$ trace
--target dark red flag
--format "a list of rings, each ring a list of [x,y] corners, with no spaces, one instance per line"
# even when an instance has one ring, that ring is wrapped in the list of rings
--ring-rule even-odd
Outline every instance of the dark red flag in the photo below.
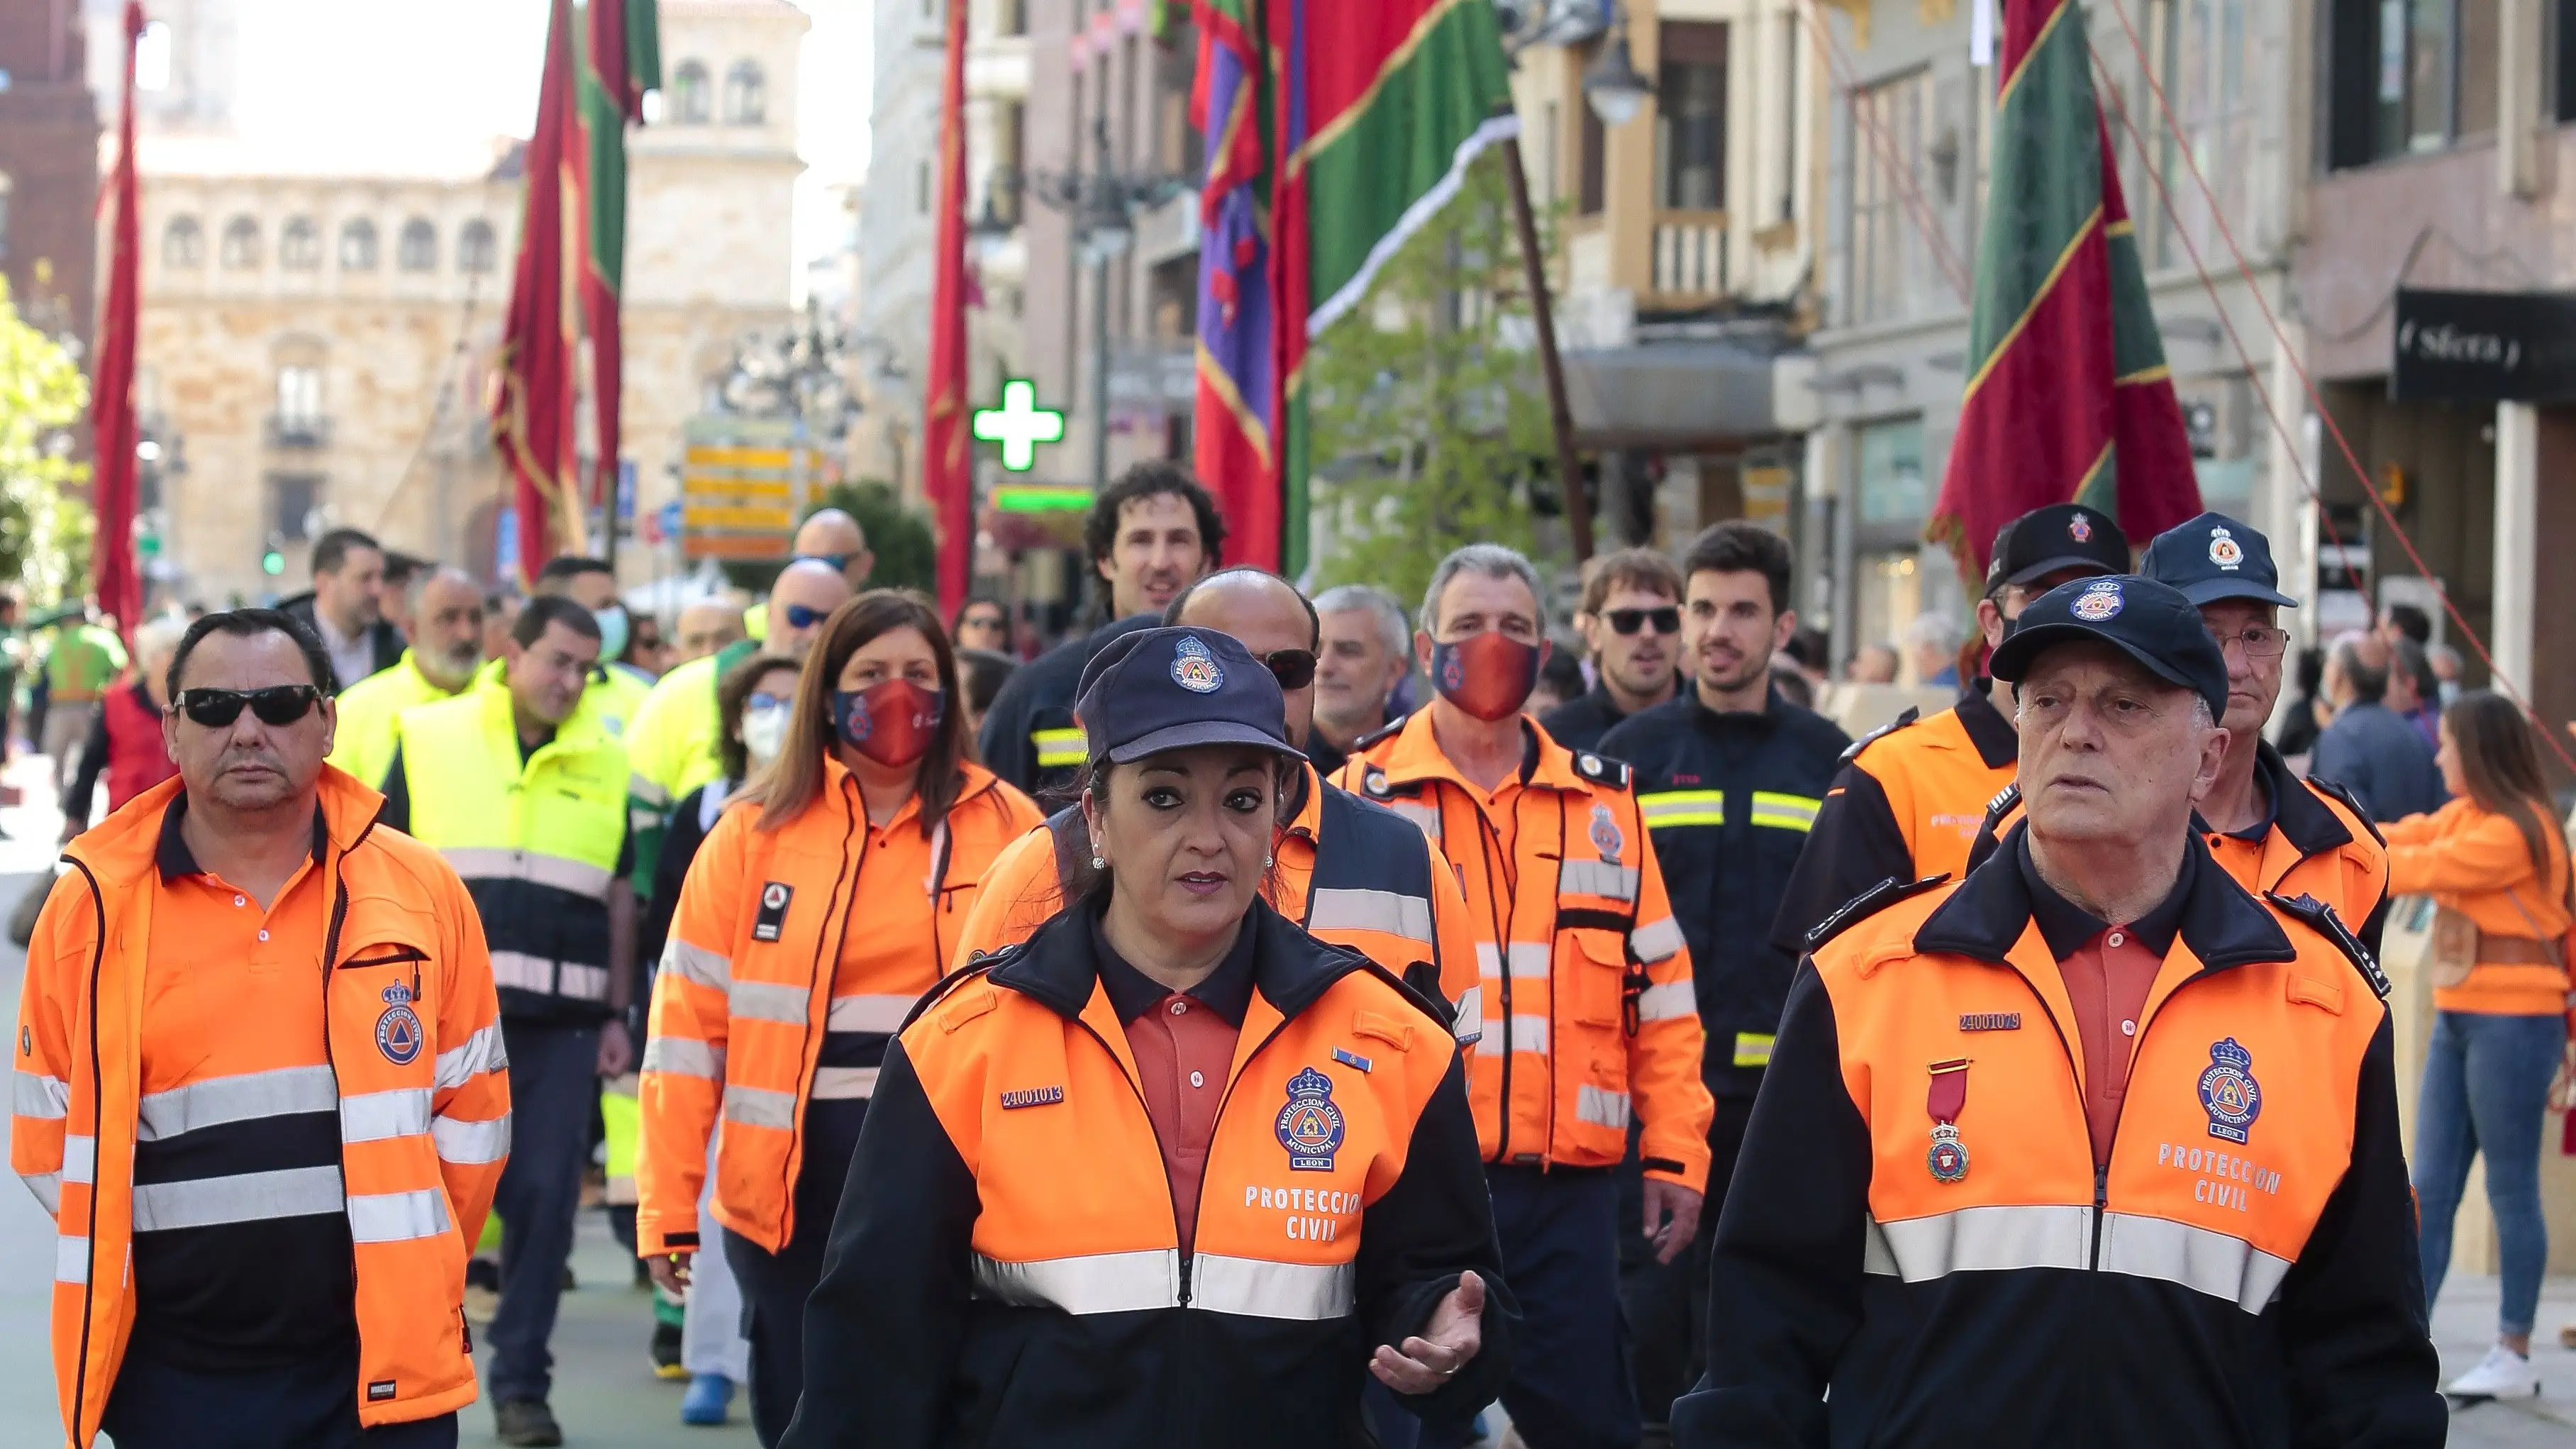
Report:
[[[574,37],[569,0],[553,0],[537,119],[526,153],[522,227],[512,294],[502,333],[500,369],[492,401],[492,439],[514,474],[521,573],[530,581],[549,557],[561,552],[587,553],[576,453],[578,287],[584,260],[582,198],[571,142],[575,131]]]
[[[135,153],[135,51],[146,22],[138,0],[129,0],[124,14],[125,45],[123,97],[118,154],[109,189],[113,216],[109,288],[100,325],[100,343],[93,383],[95,533],[93,541],[93,578],[98,607],[129,635],[139,621],[143,601],[133,544],[133,524],[137,500],[137,420],[132,398],[139,317],[139,191]]]
[[[951,617],[968,595],[974,550],[973,461],[969,445],[967,308],[968,278],[965,251],[966,148],[964,107],[967,6],[964,0],[950,0],[944,93],[940,134],[937,235],[925,423],[924,494],[934,507],[938,526],[938,584],[943,612]]]

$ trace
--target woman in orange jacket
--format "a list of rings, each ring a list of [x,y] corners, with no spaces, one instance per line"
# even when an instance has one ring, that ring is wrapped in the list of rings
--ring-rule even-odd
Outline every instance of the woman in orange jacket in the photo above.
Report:
[[[2538,1183],[2538,1152],[2548,1094],[2566,1049],[2569,980],[2563,952],[2572,917],[2568,852],[2541,770],[2536,738],[2517,705],[2489,691],[2462,695],[2442,716],[2437,760],[2452,801],[2434,813],[2409,816],[2386,826],[2390,896],[2428,893],[2458,924],[2437,929],[2436,1011],[2419,1098],[2414,1168],[2426,1301],[2437,1298],[2447,1264],[2453,1222],[2472,1157],[2482,1153],[2503,1262],[2498,1342],[2486,1359],[2447,1387],[2450,1394],[2475,1397],[2529,1396],[2539,1391],[2528,1348],[2548,1246]],[[2455,936],[2454,968],[2473,960],[2457,980],[2440,968],[2444,935]]]
[[[1042,818],[1028,799],[975,763],[959,709],[957,660],[935,612],[914,594],[875,590],[837,608],[806,658],[779,758],[749,780],[690,864],[656,979],[640,1082],[639,1247],[658,1283],[677,1290],[701,1241],[697,1210],[710,1141],[721,1121],[712,1208],[747,1309],[753,1422],[763,1444],[775,1446],[802,1391],[804,1301],[820,1275],[824,1245],[887,1046],[919,998],[957,962],[957,937],[989,861]]]

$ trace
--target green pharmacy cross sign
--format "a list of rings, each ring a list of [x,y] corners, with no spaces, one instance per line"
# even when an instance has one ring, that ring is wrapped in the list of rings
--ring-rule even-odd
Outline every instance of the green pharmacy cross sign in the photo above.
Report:
[[[1014,378],[1004,381],[1001,407],[978,410],[972,416],[973,435],[978,441],[1000,443],[1002,464],[1008,471],[1024,473],[1033,469],[1037,444],[1061,442],[1067,430],[1063,411],[1037,407],[1035,386],[1030,380]]]

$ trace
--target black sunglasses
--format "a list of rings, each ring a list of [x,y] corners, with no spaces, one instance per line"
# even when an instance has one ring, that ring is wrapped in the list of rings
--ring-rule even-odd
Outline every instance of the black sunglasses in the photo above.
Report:
[[[1653,609],[1631,608],[1610,610],[1605,615],[1615,633],[1621,636],[1634,636],[1650,620],[1656,634],[1676,634],[1680,631],[1681,613],[1678,606],[1665,606]]]
[[[790,603],[783,610],[788,626],[799,630],[817,626],[830,616],[831,610],[820,610],[803,605]]]
[[[206,728],[217,729],[233,726],[246,704],[261,722],[274,726],[288,725],[303,719],[321,699],[321,691],[313,685],[285,685],[246,691],[206,688],[182,690],[176,705],[190,720]]]
[[[1312,683],[1317,669],[1317,656],[1311,651],[1293,648],[1272,651],[1261,658],[1284,692],[1298,690]]]

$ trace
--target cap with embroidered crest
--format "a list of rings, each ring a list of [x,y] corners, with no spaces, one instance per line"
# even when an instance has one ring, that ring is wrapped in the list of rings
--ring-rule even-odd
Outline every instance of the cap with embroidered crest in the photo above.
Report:
[[[2130,567],[2129,542],[2115,521],[2103,512],[2082,504],[2047,505],[2018,517],[1998,531],[1986,580],[1988,595],[2006,585],[2027,585],[2053,573],[2077,568],[2088,574],[2126,573]]]
[[[2228,700],[2228,665],[2194,603],[2170,585],[2140,576],[2113,575],[2075,580],[2056,587],[2028,604],[2011,633],[1995,651],[1990,666],[1993,677],[2018,684],[2026,677],[2043,651],[2056,645],[2083,640],[2107,642],[2163,680],[2198,694],[2209,704],[2212,719],[2224,718]]]
[[[2196,606],[2228,599],[2242,599],[2295,608],[2299,602],[2279,589],[2277,571],[2267,537],[2253,528],[2221,513],[2206,512],[2155,537],[2147,548],[2140,569],[2142,575],[2172,585]]]
[[[1138,630],[1112,639],[1086,666],[1080,679],[1077,710],[1091,761],[1124,764],[1169,750],[1216,744],[1246,745],[1285,755],[1298,754],[1287,741],[1284,697],[1273,673],[1232,636],[1201,628],[1164,627]]]

